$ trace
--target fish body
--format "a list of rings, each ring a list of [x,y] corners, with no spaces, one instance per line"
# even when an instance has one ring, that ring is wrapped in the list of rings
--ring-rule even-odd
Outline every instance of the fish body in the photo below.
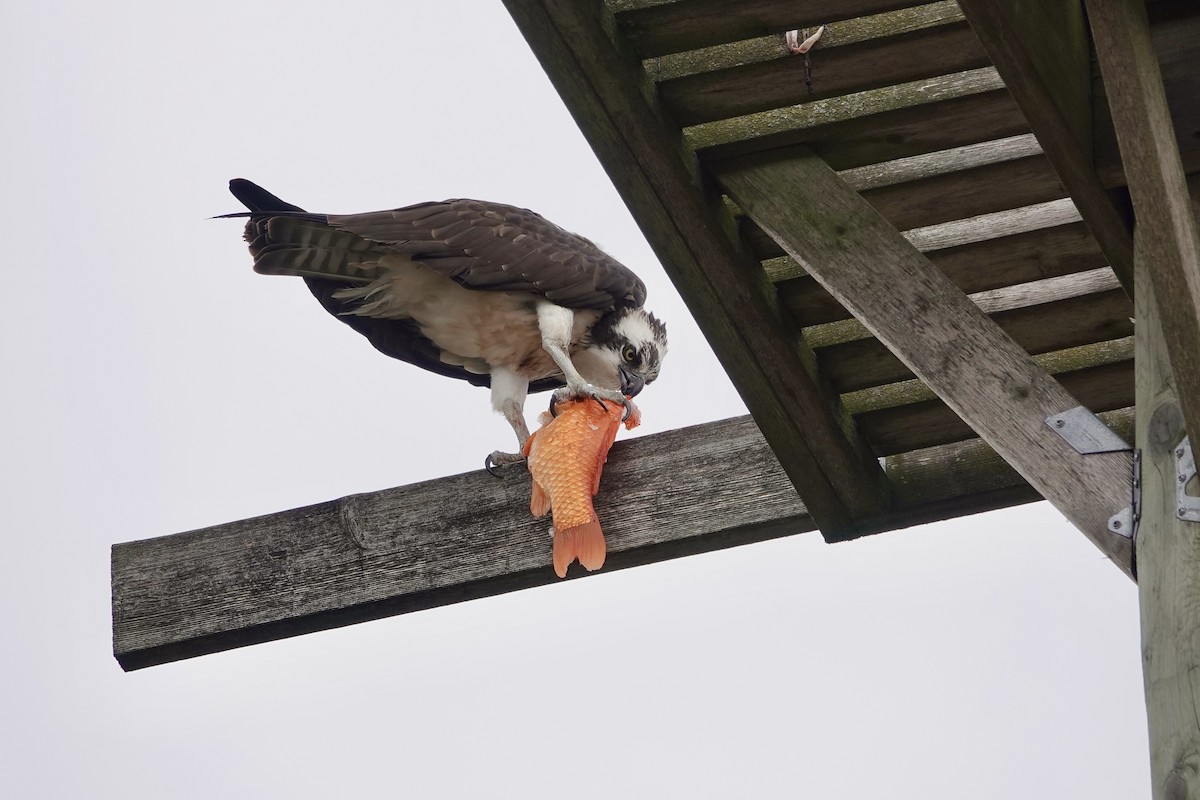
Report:
[[[590,398],[564,400],[555,406],[556,415],[551,420],[549,412],[542,415],[542,425],[526,442],[524,450],[532,477],[531,511],[537,518],[553,511],[553,566],[558,577],[565,577],[569,564],[577,559],[588,572],[599,569],[605,561],[606,544],[592,500],[598,490],[602,469],[622,421],[624,406],[610,402],[604,405]],[[625,427],[636,427],[641,417],[633,408]]]

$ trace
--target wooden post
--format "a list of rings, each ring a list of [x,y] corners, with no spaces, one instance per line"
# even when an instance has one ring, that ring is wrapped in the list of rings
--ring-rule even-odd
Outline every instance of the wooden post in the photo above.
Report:
[[[1169,359],[1144,242],[1139,229],[1135,246],[1136,296],[1137,443],[1142,450],[1142,513],[1136,548],[1141,615],[1144,680],[1148,718],[1153,796],[1154,800],[1197,800],[1200,796],[1200,523],[1178,520],[1176,453],[1185,434],[1184,420]]]

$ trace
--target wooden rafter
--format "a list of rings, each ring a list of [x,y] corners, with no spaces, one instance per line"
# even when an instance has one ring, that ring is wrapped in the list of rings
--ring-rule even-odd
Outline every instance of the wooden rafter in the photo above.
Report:
[[[839,410],[837,397],[824,387],[812,357],[777,306],[774,289],[740,242],[716,194],[706,187],[676,129],[658,113],[641,87],[639,62],[618,50],[608,33],[615,24],[599,4],[506,0],[506,5],[643,230],[825,536],[843,539],[857,534],[855,519],[882,510],[888,504],[887,482],[873,455],[858,437],[851,419]]]
[[[1083,218],[1130,296],[1133,292],[1133,248],[1129,222],[1119,214],[1106,193],[1093,164],[1090,54],[1081,5],[1070,2],[1027,3],[1014,0],[960,0],[960,4],[1012,95],[1024,113],[1050,161],[1073,198]]]
[[[795,147],[787,156],[751,156],[721,163],[716,178],[742,208],[882,342],[1115,563],[1132,576],[1130,540],[1107,531],[1107,519],[1124,505],[1129,494],[1130,456],[1126,453],[1081,456],[1045,423],[1046,418],[1080,405],[1076,400],[854,191],[845,185],[819,157]]]
[[[388,616],[558,582],[550,565],[549,521],[533,519],[528,512],[529,478],[525,469],[513,466],[496,478],[480,471],[377,492],[195,531],[115,545],[112,550],[114,655],[126,671]],[[742,417],[616,443],[595,505],[610,544],[607,571],[814,530],[815,525],[752,420]],[[987,446],[977,440],[920,450],[887,460],[887,471],[895,484],[895,508],[862,521],[863,529],[876,532],[1037,500],[1037,494]],[[1109,418],[1120,431],[1131,430],[1133,413],[1127,409]]]

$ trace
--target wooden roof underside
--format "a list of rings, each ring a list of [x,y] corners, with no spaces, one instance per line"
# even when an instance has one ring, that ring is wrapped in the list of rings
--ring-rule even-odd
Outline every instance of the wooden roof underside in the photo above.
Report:
[[[1132,205],[1083,9],[1072,4],[1016,16],[1004,0],[920,3],[893,0],[578,0],[577,2],[505,2],[730,374],[811,515],[830,541],[913,522],[903,513],[906,464],[941,464],[969,485],[985,484],[997,462],[974,466],[958,458],[993,413],[968,398],[960,405],[961,383],[988,379],[964,375],[948,353],[963,344],[943,338],[955,330],[978,330],[972,310],[945,293],[966,329],[939,303],[879,341],[881,313],[868,296],[860,323],[848,309],[869,275],[883,272],[876,290],[902,289],[919,279],[941,294],[947,284],[1019,345],[1009,366],[1003,353],[985,348],[976,359],[1051,382],[986,439],[1019,452],[1048,446],[1031,423],[1080,403],[1104,417],[1130,440],[1133,402]],[[1200,6],[1151,2],[1150,23],[1182,156],[1191,183],[1200,169]],[[1085,467],[1079,484],[1102,493],[1122,491],[1124,462]],[[1087,511],[1063,510],[1128,572],[1129,546],[1095,529]],[[1029,498],[1030,493],[962,493],[953,513],[969,513]],[[802,36],[828,26],[807,57],[790,54],[784,33],[799,29]],[[949,326],[907,354],[892,351],[943,317]],[[838,215],[863,220],[852,232],[821,237]],[[1049,473],[1063,468],[1058,452],[1037,454]],[[1025,478],[1042,468],[1004,454]]]
[[[1129,453],[1080,456],[1045,421],[1082,403],[1131,442],[1134,410],[1131,207],[1137,211],[1139,303],[1162,337],[1138,334],[1139,344],[1166,347],[1186,429],[1200,435],[1200,243],[1193,201],[1200,162],[1200,4],[1151,2],[1148,25],[1139,0],[1089,0],[1098,17],[1085,21],[1077,4],[990,0],[914,4],[900,0],[504,0],[683,296],[754,416],[618,442],[596,505],[610,539],[606,571],[820,528],[827,539],[838,540],[1046,497],[1126,573],[1133,573],[1130,541],[1105,527],[1131,491]],[[549,566],[544,524],[527,513],[528,477],[514,468],[497,477],[475,472],[112,548],[114,654],[129,669],[557,581]],[[784,33],[830,25],[808,60],[787,52]],[[1128,190],[1117,140],[1132,173]]]

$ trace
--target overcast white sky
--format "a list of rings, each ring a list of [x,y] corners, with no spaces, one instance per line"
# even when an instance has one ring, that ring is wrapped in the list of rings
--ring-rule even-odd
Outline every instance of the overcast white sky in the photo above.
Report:
[[[596,240],[642,275],[674,341],[661,380],[641,397],[646,434],[745,412],[633,222],[498,0],[369,3],[281,2],[117,3],[9,2],[0,7],[3,254],[3,554],[0,558],[0,796],[17,798],[508,797],[1136,798],[1149,796],[1135,586],[1044,503],[829,547],[813,534],[621,572],[124,674],[110,655],[109,546],[472,469],[511,435],[482,392],[386,359],[318,307],[299,281],[253,275],[237,222],[205,219],[237,208],[225,182],[244,175],[303,207],[330,212],[364,211],[466,195],[525,205]]]

